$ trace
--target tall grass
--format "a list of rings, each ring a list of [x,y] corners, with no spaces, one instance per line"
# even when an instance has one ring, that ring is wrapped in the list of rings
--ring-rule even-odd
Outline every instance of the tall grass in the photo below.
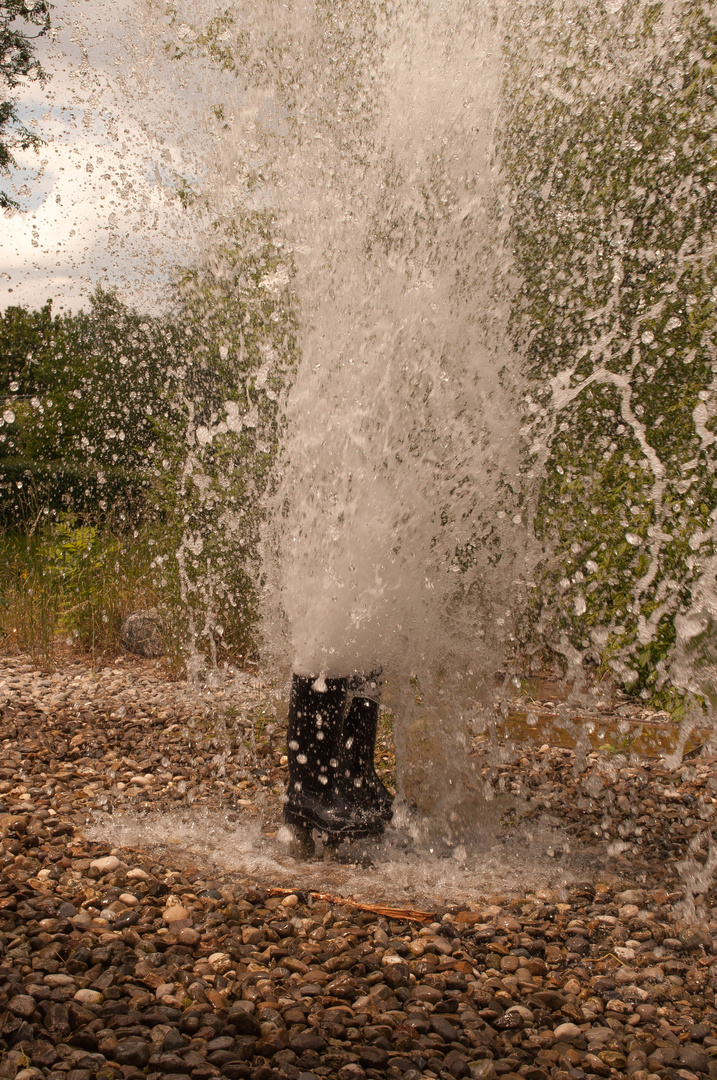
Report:
[[[120,647],[119,631],[122,619],[129,611],[157,605],[158,598],[153,588],[151,569],[153,550],[151,538],[121,534],[109,527],[83,524],[71,517],[30,532],[9,531],[0,536],[0,648],[26,652],[51,667],[59,646],[74,646],[94,656],[116,652]]]

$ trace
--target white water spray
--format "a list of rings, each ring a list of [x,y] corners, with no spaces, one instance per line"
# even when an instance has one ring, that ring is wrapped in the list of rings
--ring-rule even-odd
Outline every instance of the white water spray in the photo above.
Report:
[[[190,522],[176,547],[185,604],[205,607],[188,620],[215,662],[226,576],[243,557],[248,505],[269,507],[262,569],[265,657],[281,669],[328,677],[383,664],[400,685],[397,747],[424,706],[458,742],[446,745],[441,770],[466,752],[459,735],[471,703],[512,644],[520,662],[544,649],[561,655],[577,675],[597,663],[650,700],[672,684],[714,707],[715,526],[714,451],[714,110],[696,5],[580,4],[399,3],[379,9],[357,3],[177,5],[169,30],[148,18],[159,38],[173,38],[181,63],[206,70],[206,115],[218,119],[196,222],[220,224],[201,257],[218,282],[229,282],[222,319],[212,322],[211,302],[195,309],[215,336],[219,357],[237,361],[237,394],[188,424],[186,491],[197,489],[201,511],[218,508],[212,548]],[[229,439],[248,435],[246,458],[278,449],[272,490],[250,485],[240,514],[227,498],[237,457],[210,476]],[[532,473],[530,514],[521,488],[519,411],[526,410]],[[521,631],[513,629],[528,566],[541,585]],[[244,261],[232,262],[223,241],[230,234]],[[439,792],[435,806],[444,821],[452,811]],[[262,229],[272,253],[255,257]],[[265,419],[281,393],[280,422]],[[250,321],[265,302],[261,336]],[[283,305],[292,312],[275,336]],[[527,357],[530,385],[517,372]]]
[[[515,544],[506,527],[518,470],[518,423],[510,396],[516,364],[504,328],[508,310],[500,199],[493,134],[499,105],[500,43],[487,4],[448,9],[395,4],[377,56],[363,57],[372,110],[347,115],[337,129],[304,131],[303,140],[320,140],[322,168],[311,173],[293,224],[296,290],[301,314],[301,363],[286,406],[286,431],[273,516],[274,600],[289,619],[287,656],[296,672],[337,675],[383,663],[388,669],[429,679],[442,665],[459,671],[496,664],[497,612],[509,600]]]

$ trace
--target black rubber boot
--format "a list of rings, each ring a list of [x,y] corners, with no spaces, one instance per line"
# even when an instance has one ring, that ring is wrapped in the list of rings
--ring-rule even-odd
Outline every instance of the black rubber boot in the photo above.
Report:
[[[346,703],[347,679],[325,679],[326,689],[316,690],[317,679],[294,675],[288,716],[287,748],[289,780],[283,820],[295,828],[300,843],[307,845],[312,829],[317,829],[335,842],[378,835],[383,830],[383,822],[374,809],[345,797],[343,785],[339,783],[339,762],[343,719]]]
[[[349,694],[353,685],[353,697],[343,727],[341,754],[339,766],[340,783],[348,801],[368,813],[374,812],[384,824],[391,821],[393,797],[380,780],[375,769],[375,750],[378,722],[380,690],[380,674],[372,674],[366,677],[357,677],[349,681]]]

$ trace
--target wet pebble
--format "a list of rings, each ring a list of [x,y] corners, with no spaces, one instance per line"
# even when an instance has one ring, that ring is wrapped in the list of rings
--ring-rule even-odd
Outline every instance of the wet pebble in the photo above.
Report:
[[[428,924],[395,920],[296,893],[276,898],[265,883],[241,881],[162,853],[129,852],[86,837],[82,830],[88,811],[131,800],[160,808],[198,800],[220,808],[260,790],[278,816],[285,775],[279,734],[253,766],[237,741],[222,764],[212,760],[188,734],[187,722],[204,723],[209,711],[171,691],[153,668],[120,666],[95,674],[80,665],[54,679],[15,659],[4,668],[5,757],[0,780],[0,1079],[5,1080],[123,1080],[191,1077],[195,1080],[308,1080],[308,1076],[360,1080],[440,1078],[563,1080],[629,1075],[638,1080],[717,1079],[717,967],[711,885],[687,897],[675,866],[700,827],[709,828],[714,762],[698,760],[672,775],[659,763],[606,767],[598,755],[589,755],[581,775],[569,751],[526,751],[526,762],[486,772],[487,782],[518,786],[535,773],[531,803],[550,798],[581,842],[611,844],[643,815],[655,828],[630,860],[596,863],[592,881],[522,895],[471,898]],[[704,818],[683,826],[690,799],[703,799]],[[243,684],[247,707],[259,694],[249,677]]]

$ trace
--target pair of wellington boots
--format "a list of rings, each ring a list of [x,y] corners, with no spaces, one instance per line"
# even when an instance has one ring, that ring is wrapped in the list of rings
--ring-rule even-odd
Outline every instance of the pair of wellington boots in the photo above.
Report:
[[[379,708],[377,677],[318,679],[294,675],[289,706],[287,741],[289,780],[284,811],[284,821],[293,827],[296,838],[302,848],[313,848],[312,833],[315,829],[331,843],[380,836],[392,815],[392,797],[376,775],[374,760]]]

